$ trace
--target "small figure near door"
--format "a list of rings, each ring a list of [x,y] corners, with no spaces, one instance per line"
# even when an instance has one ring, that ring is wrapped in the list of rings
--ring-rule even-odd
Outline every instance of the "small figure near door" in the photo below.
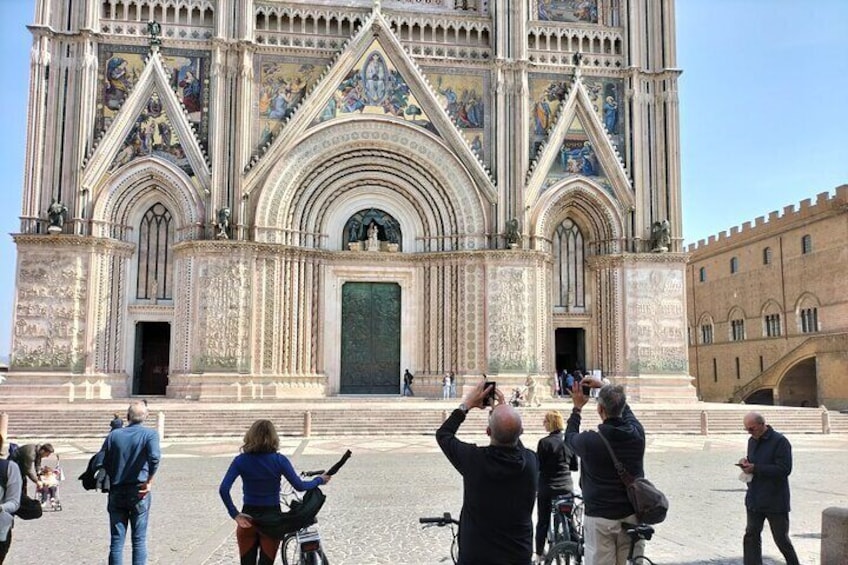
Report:
[[[414,378],[409,369],[405,369],[405,372],[403,376],[403,389],[402,396],[415,396],[411,387]]]

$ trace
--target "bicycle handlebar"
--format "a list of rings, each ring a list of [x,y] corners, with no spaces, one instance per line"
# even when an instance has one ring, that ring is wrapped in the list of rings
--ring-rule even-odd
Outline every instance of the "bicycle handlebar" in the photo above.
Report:
[[[439,517],[423,517],[419,518],[419,523],[424,524],[433,524],[442,527],[449,524],[454,524],[459,525],[458,521],[451,517],[451,514],[446,512],[443,516]]]
[[[336,474],[352,455],[352,453],[350,450],[346,450],[346,451],[338,462],[333,465],[327,472],[328,475],[332,476]]]

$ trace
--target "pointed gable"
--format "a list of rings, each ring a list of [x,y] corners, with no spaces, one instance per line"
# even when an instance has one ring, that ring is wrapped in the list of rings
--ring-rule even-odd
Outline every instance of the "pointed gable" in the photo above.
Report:
[[[310,128],[322,127],[336,119],[374,119],[398,121],[417,126],[439,136],[470,172],[488,200],[494,202],[496,198],[494,183],[484,164],[472,149],[471,144],[451,117],[415,62],[408,54],[375,3],[375,9],[303,101],[286,120],[278,136],[263,149],[263,155],[255,157],[246,169],[248,191],[257,186],[274,165]],[[343,92],[350,94],[347,101],[342,96]]]
[[[535,202],[546,189],[570,179],[580,177],[602,188],[623,205],[630,206],[634,200],[630,182],[612,138],[603,125],[587,89],[578,76],[560,107],[555,125],[551,128],[546,142],[540,147],[527,182],[527,202]]]
[[[156,49],[150,55],[134,86],[114,116],[105,134],[86,163],[81,187],[96,190],[112,172],[135,159],[146,156],[175,165],[186,173],[201,188],[208,191],[211,175],[208,162],[190,118],[195,108],[189,107],[178,97],[171,84],[172,75]]]

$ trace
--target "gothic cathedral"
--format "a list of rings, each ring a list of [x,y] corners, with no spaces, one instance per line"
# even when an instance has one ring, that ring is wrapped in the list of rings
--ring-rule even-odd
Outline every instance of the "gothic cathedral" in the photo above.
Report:
[[[416,392],[437,395],[445,373],[454,372],[461,386],[487,374],[505,388],[535,376],[544,391],[557,370],[598,371],[642,402],[695,400],[688,369],[681,220],[678,106],[674,0],[35,0],[26,167],[17,258],[12,359],[0,396],[73,400],[158,395],[182,399],[239,401],[352,394],[398,394],[406,368],[415,376]]]

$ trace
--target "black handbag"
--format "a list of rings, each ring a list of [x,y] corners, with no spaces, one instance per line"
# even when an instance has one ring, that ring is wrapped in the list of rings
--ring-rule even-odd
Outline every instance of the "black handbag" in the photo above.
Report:
[[[42,517],[43,513],[42,507],[40,502],[27,496],[25,492],[22,491],[19,508],[14,514],[15,516],[24,520],[34,520]]]
[[[665,495],[655,486],[645,478],[634,478],[626,469],[613,452],[612,448],[607,439],[598,431],[599,435],[605,444],[614,463],[617,472],[626,489],[626,494],[634,509],[637,519],[643,524],[658,524],[665,520],[669,507],[669,503]]]

